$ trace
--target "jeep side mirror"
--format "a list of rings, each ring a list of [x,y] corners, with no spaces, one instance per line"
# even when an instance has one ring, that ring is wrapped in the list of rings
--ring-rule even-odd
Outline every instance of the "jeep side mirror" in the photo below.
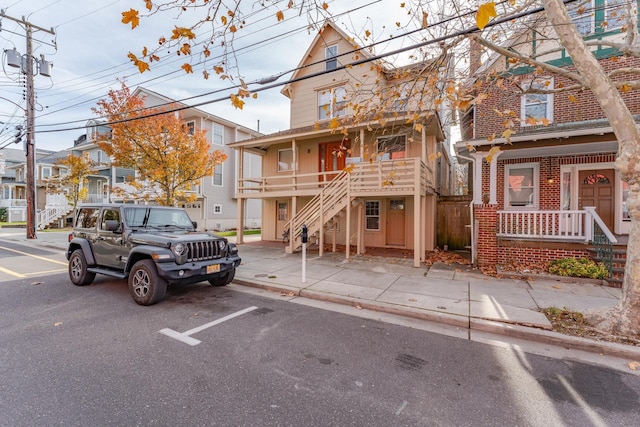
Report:
[[[106,229],[107,231],[114,232],[114,233],[121,232],[120,227],[120,222],[117,220],[107,220],[105,221]]]
[[[193,228],[196,229],[197,229],[197,223],[196,221],[192,221]]]

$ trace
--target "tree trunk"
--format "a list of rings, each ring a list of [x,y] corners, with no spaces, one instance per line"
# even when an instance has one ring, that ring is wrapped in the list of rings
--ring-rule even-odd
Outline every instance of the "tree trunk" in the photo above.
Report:
[[[600,327],[615,333],[636,334],[640,331],[640,240],[640,169],[640,133],[630,112],[619,93],[600,65],[595,56],[591,53],[569,17],[562,0],[542,0],[549,21],[558,35],[561,43],[572,59],[578,72],[587,82],[607,117],[617,138],[619,144],[616,167],[621,176],[630,186],[627,201],[627,206],[631,220],[624,280],[622,288],[622,296],[617,306],[604,315],[596,316]]]

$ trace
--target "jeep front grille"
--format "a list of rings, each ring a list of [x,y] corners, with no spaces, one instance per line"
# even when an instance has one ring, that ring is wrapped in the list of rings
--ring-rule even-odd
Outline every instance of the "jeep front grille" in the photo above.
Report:
[[[186,243],[188,249],[187,258],[187,262],[191,262],[207,260],[213,259],[220,258],[218,246],[216,241],[201,241],[197,242],[192,242]]]

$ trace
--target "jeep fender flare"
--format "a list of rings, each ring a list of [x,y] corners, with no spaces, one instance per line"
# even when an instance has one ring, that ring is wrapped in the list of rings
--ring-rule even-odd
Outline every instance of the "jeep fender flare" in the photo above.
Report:
[[[74,237],[69,244],[69,246],[66,254],[66,258],[69,259],[71,255],[77,248],[82,250],[88,265],[96,265],[96,262],[92,252],[91,245],[87,239]]]
[[[170,255],[165,261],[174,261],[174,256],[172,252],[167,248],[156,246],[141,245],[135,247],[130,251],[125,268],[125,273],[129,273],[133,267],[135,263],[143,259],[150,259],[157,263],[158,261],[157,259],[158,255]]]

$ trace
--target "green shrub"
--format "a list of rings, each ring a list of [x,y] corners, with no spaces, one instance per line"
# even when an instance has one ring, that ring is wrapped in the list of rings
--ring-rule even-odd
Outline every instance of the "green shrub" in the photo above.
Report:
[[[7,208],[3,207],[1,208],[0,209],[0,222],[6,222],[8,218],[7,213]]]
[[[609,271],[602,262],[596,262],[585,257],[581,258],[575,258],[567,258],[554,260],[549,263],[549,272],[557,275],[569,277],[578,277],[598,279],[603,279],[609,277]]]

